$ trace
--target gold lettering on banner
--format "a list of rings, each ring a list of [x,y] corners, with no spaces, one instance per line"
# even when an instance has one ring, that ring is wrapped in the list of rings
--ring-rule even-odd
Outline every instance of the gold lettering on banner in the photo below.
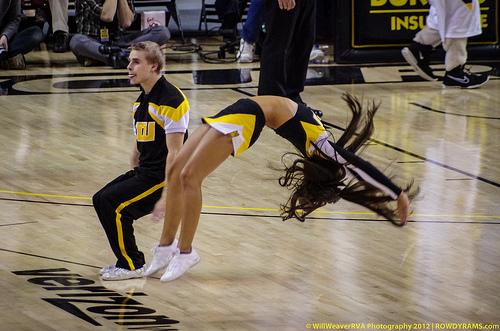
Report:
[[[402,16],[404,17],[392,16],[391,19],[391,31],[398,31],[403,29],[415,31],[416,30],[421,30],[425,25],[425,16],[420,16],[414,15],[416,16]]]
[[[429,1],[427,0],[371,0],[371,7],[379,7],[383,6],[387,4],[391,5],[394,7],[412,6],[416,6],[427,5]]]
[[[488,27],[488,14],[481,14],[480,16],[481,26],[484,30],[485,29]]]

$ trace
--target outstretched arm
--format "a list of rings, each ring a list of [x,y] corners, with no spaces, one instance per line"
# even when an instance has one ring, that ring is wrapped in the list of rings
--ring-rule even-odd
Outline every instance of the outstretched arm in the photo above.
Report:
[[[346,166],[346,167],[352,174],[376,187],[396,200],[403,191],[386,176],[369,162],[364,160],[355,154],[344,149],[329,140],[327,145],[325,142],[321,147],[322,151],[338,163]]]
[[[340,164],[345,166],[350,173],[357,178],[366,182],[380,190],[389,196],[394,200],[397,200],[397,210],[400,221],[398,225],[402,225],[406,224],[409,212],[409,199],[406,193],[379,170],[369,162],[364,160],[355,154],[344,149],[329,140],[328,142],[321,145],[322,151]]]

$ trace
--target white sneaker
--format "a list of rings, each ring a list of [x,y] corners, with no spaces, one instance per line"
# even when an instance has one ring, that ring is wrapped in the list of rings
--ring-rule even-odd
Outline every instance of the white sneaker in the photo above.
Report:
[[[243,39],[241,39],[240,42],[240,46],[237,54],[238,62],[241,63],[249,63],[253,62],[254,50],[254,45],[247,42]]]
[[[136,278],[140,278],[144,276],[144,267],[134,270],[130,270],[117,267],[113,267],[115,268],[111,268],[108,272],[104,273],[101,277],[102,280],[114,281],[115,280],[120,280]]]
[[[175,239],[170,246],[162,246],[156,245],[158,246],[153,247],[152,252],[153,254],[151,262],[148,265],[144,274],[146,276],[150,276],[152,275],[161,269],[166,268],[169,263],[173,257],[177,249],[177,240]]]
[[[180,251],[178,250],[168,266],[165,272],[161,277],[160,281],[165,282],[175,280],[200,261],[200,257],[193,247],[191,253],[187,254],[180,254]]]
[[[111,269],[115,268],[115,265],[107,265],[109,266],[104,266],[104,267],[100,269],[99,273],[101,276],[106,273],[110,271],[111,271]]]
[[[325,53],[318,47],[314,47],[311,51],[309,58],[309,61],[312,62],[319,62],[323,60],[325,56]]]

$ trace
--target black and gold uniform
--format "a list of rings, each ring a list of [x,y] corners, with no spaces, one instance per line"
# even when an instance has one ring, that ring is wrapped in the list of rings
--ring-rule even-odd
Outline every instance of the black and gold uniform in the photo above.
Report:
[[[293,144],[304,156],[311,156],[319,150],[333,160],[346,167],[350,174],[359,179],[367,182],[376,187],[396,200],[402,190],[376,168],[373,165],[354,154],[337,145],[330,140],[328,132],[324,127],[320,119],[315,115],[311,109],[299,103],[296,115],[275,130],[276,133]]]
[[[189,118],[189,105],[188,101],[181,91],[170,83],[162,76],[153,87],[149,94],[142,92],[133,106],[133,126],[139,154],[139,166],[129,171],[113,180],[93,196],[93,204],[114,253],[117,258],[116,267],[132,270],[140,268],[145,264],[144,255],[137,247],[134,235],[133,221],[152,212],[155,204],[160,198],[164,186],[166,159],[168,152],[166,142],[166,135],[173,133],[187,133]]]
[[[293,144],[303,155],[309,157],[316,153],[318,148],[326,155],[346,168],[351,175],[376,187],[394,199],[401,193],[401,189],[371,164],[329,140],[329,134],[320,120],[311,109],[298,103],[297,113],[292,118],[275,130],[276,133]],[[241,99],[213,116],[204,118],[201,120],[221,133],[232,136],[233,150],[233,155],[238,156],[256,142],[265,124],[265,117],[259,105],[251,99]]]
[[[250,99],[241,99],[227,107],[215,115],[203,118],[201,122],[208,124],[219,132],[232,137],[233,149],[233,155],[237,156],[253,145],[260,135],[262,129],[265,125],[265,117],[259,105],[254,101]]]

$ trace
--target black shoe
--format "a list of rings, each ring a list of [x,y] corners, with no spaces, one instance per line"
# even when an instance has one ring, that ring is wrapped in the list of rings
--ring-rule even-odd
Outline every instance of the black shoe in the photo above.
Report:
[[[486,83],[489,79],[489,75],[485,74],[473,74],[468,70],[464,70],[464,65],[456,67],[450,71],[447,71],[444,77],[443,82],[443,87],[455,87],[472,89],[473,88],[478,88]]]
[[[63,53],[68,51],[68,41],[69,37],[68,33],[60,30],[59,30],[55,32],[54,31],[53,38],[54,42],[53,47],[53,51],[57,53]]]
[[[409,45],[401,50],[402,55],[406,61],[410,64],[418,75],[424,79],[430,81],[436,81],[437,77],[433,74],[432,70],[429,65],[430,55],[433,49],[431,45],[425,45],[418,43],[414,42]]]

